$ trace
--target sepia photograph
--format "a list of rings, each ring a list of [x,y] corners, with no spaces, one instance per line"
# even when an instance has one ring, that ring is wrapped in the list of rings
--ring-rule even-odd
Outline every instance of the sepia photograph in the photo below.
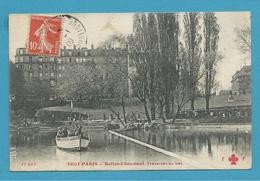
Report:
[[[104,170],[181,170],[252,169],[252,140],[251,131],[252,127],[251,74],[251,12],[242,11],[240,12],[161,12],[117,13],[49,14],[9,14],[9,109],[10,171],[81,171]]]

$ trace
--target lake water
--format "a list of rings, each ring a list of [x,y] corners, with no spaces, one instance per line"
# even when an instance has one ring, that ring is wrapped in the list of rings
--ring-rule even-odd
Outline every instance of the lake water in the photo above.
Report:
[[[54,132],[36,133],[27,133],[11,132],[10,166],[11,170],[36,170],[98,170],[139,169],[143,170],[152,169],[193,169],[193,166],[182,163],[182,161],[145,147],[111,134],[104,130],[94,130],[83,132],[88,135],[91,140],[88,151],[74,152],[64,151],[56,148]],[[143,130],[130,131],[123,133],[128,136],[182,156],[191,160],[197,161],[204,165],[208,164],[216,168],[250,168],[251,164],[251,133],[231,132],[184,131],[169,130],[151,130],[147,131]],[[228,159],[233,153],[238,159],[235,165],[231,165]]]

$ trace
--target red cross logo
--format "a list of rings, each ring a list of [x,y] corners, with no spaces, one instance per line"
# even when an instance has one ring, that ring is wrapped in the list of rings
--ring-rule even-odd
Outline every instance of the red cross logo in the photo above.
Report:
[[[235,156],[237,155],[233,154],[227,159],[229,160],[231,165],[236,165],[239,159],[237,159],[239,158]]]

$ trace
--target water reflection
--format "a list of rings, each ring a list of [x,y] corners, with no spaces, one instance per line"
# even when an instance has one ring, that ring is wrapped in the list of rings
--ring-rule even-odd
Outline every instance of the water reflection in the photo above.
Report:
[[[144,161],[162,162],[176,159],[150,149],[131,142],[117,136],[111,134],[103,130],[97,131],[86,131],[83,133],[88,134],[91,140],[89,148],[86,152],[65,152],[56,148],[55,139],[55,132],[43,133],[14,132],[10,135],[11,143],[11,164],[18,163],[25,160],[31,160],[41,162],[53,162],[53,166],[65,161],[98,161],[102,162],[107,161],[122,161],[137,162]],[[247,167],[251,162],[251,133],[225,132],[212,132],[164,130],[152,130],[148,131],[142,130],[124,132],[124,134],[128,136],[164,149],[196,160],[211,161],[218,164],[222,164],[223,160],[226,160],[225,165],[230,165],[227,160],[230,155],[234,153],[240,158],[242,158]],[[56,167],[52,169],[60,169]]]
[[[172,152],[177,153],[184,155],[195,157],[202,154],[204,158],[207,157],[207,159],[218,159],[219,151],[226,151],[222,152],[223,156],[233,153],[245,156],[251,156],[251,134],[247,133],[229,132],[199,132],[189,131],[157,130],[151,130],[147,131],[143,130],[136,131],[130,131],[123,134],[128,136],[167,150]]]

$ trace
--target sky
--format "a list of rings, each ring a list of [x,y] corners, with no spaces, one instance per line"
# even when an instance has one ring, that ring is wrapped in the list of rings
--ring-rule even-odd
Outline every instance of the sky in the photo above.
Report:
[[[217,68],[217,72],[216,79],[219,83],[218,90],[231,88],[231,83],[232,75],[244,65],[251,65],[251,55],[247,55],[239,51],[238,46],[236,40],[235,28],[242,27],[246,25],[250,25],[251,17],[249,12],[216,12],[216,16],[218,20],[220,26],[219,41],[219,50],[223,58],[219,63]],[[83,24],[87,31],[87,44],[82,46],[90,48],[92,43],[96,47],[107,38],[115,33],[120,33],[124,35],[132,34],[133,24],[133,13],[99,13],[97,14],[93,13],[90,14],[70,14],[80,20]],[[14,60],[15,53],[17,48],[25,47],[28,34],[29,24],[29,15],[23,14],[14,14],[9,16],[9,52],[10,60]],[[48,15],[52,16],[52,14],[48,14]]]

